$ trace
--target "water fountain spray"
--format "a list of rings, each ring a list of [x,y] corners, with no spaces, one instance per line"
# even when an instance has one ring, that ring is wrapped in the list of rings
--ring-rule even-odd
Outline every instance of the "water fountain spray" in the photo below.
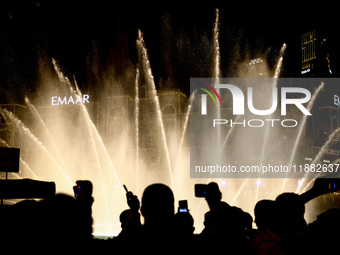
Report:
[[[298,131],[297,136],[294,143],[290,159],[289,160],[289,164],[292,164],[295,158],[298,146],[299,146],[302,134],[305,127],[307,123],[306,121],[308,116],[303,114],[302,121],[300,124]],[[313,94],[313,95],[307,106],[307,110],[310,112],[312,109],[315,101],[319,94],[323,89],[324,88],[324,84],[322,81],[321,83],[318,87]],[[285,177],[282,187],[281,192],[283,191],[285,186],[286,180],[286,178]],[[299,189],[301,185],[297,188]]]
[[[145,76],[147,80],[147,84],[152,87],[151,88],[152,94],[156,107],[157,114],[161,131],[164,150],[165,150],[166,159],[169,173],[171,186],[173,187],[173,182],[170,155],[167,143],[164,126],[162,118],[162,115],[159,102],[159,97],[158,97],[156,88],[150,64],[148,57],[147,49],[146,49],[144,40],[142,32],[138,29],[138,37],[136,43],[138,49],[140,60],[143,66],[143,71],[145,72]]]
[[[45,152],[48,157],[56,166],[59,171],[62,175],[67,181],[68,183],[72,185],[73,183],[70,179],[68,175],[66,173],[65,169],[62,168],[53,156],[49,151],[37,137],[31,132],[29,128],[28,128],[23,124],[21,120],[14,116],[14,114],[6,109],[0,109],[0,113],[6,118],[7,116],[8,121],[12,120],[15,125],[16,125],[18,129],[22,131],[40,148]]]
[[[135,123],[136,141],[136,191],[138,191],[139,185],[139,106],[140,102],[139,97],[139,68],[136,68],[135,87]]]
[[[70,176],[70,174],[61,155],[59,150],[54,141],[49,130],[46,125],[46,124],[43,120],[38,111],[26,96],[25,97],[25,101],[31,112],[36,116],[47,135],[47,136],[53,147],[53,149],[57,155],[58,156],[58,160],[60,161],[63,168],[68,176]]]

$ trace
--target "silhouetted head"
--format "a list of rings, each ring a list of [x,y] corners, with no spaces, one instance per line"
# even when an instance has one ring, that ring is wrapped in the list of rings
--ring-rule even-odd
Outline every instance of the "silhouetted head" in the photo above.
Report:
[[[121,226],[122,230],[136,229],[137,228],[141,225],[140,220],[140,214],[137,212],[131,209],[126,209],[128,210],[125,210],[121,213],[119,218],[121,223]]]
[[[222,194],[219,189],[218,184],[214,182],[210,182],[207,187],[207,191],[206,200],[208,204],[210,209],[214,209],[220,202],[222,198]]]
[[[299,195],[292,193],[284,193],[279,195],[276,199],[277,211],[278,216],[277,221],[278,232],[280,233],[283,238],[292,238],[299,233],[306,227],[306,223],[304,219],[304,215],[305,209],[304,204]]]
[[[250,230],[252,229],[253,218],[252,217],[248,212],[243,212],[243,218],[245,225],[245,229]]]
[[[21,245],[25,243],[30,245],[39,238],[41,233],[40,229],[40,210],[39,203],[34,200],[23,200],[12,206],[12,210],[9,216],[13,217],[11,223],[11,230],[13,230],[13,236],[6,232],[4,233],[10,236],[17,242]]]
[[[256,203],[254,210],[255,218],[255,222],[259,230],[263,230],[267,228],[271,229],[274,219],[275,216],[277,216],[276,207],[276,202],[272,200],[268,200],[264,199],[266,200],[261,200]]]
[[[48,240],[53,242],[60,239],[69,241],[73,241],[74,237],[78,238],[79,235],[75,235],[75,233],[79,233],[81,231],[80,227],[79,212],[76,201],[74,198],[67,195],[61,194],[54,195],[56,196],[41,201],[42,211],[42,222],[44,230],[44,235],[50,239]]]
[[[175,209],[174,208],[174,196],[172,190],[167,186],[163,184],[152,184],[147,187],[144,191],[141,201],[141,212],[145,220],[145,224],[160,224],[165,222],[169,222],[169,219],[173,217]]]
[[[307,248],[306,254],[339,254],[339,241],[340,235],[339,231],[340,227],[340,208],[333,208],[326,211],[321,214],[322,215],[317,216],[317,220],[310,224],[309,224],[306,232]]]
[[[288,216],[286,217],[294,218],[303,219],[305,210],[304,204],[299,195],[294,193],[282,193],[276,198],[276,202],[279,210],[283,212]]]
[[[123,229],[124,229],[126,225],[126,223],[129,217],[130,213],[130,209],[126,209],[128,210],[125,210],[121,213],[119,219],[120,217],[121,227]]]

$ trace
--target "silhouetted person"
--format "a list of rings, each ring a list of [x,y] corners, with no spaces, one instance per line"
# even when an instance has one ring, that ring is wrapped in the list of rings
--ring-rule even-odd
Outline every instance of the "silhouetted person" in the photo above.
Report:
[[[212,182],[208,184],[207,189],[206,200],[210,209],[210,211],[205,214],[204,225],[205,227],[200,235],[203,244],[202,248],[207,250],[217,252],[225,250],[226,245],[230,252],[236,252],[239,254],[245,254],[248,250],[248,243],[246,231],[246,228],[249,228],[249,216],[238,207],[232,207],[225,202],[221,201],[222,195],[216,182]]]
[[[222,197],[222,193],[220,191],[218,185],[214,182],[210,182],[207,187],[207,193],[205,198],[210,209],[204,216],[204,228],[200,236],[201,236],[208,240],[213,240],[220,236],[225,229],[226,221],[229,216],[230,212],[230,205],[225,202],[221,201]]]
[[[83,239],[84,238],[90,240],[92,237],[92,233],[93,231],[92,226],[93,222],[92,213],[92,205],[94,201],[94,199],[92,196],[93,189],[93,185],[91,181],[87,180],[79,180],[77,181],[76,182],[77,186],[73,187],[80,187],[80,190],[77,191],[75,195],[76,197],[76,202],[78,213],[79,221],[81,221],[82,229],[81,228],[82,234],[81,233]]]
[[[250,242],[251,250],[251,254],[262,255],[285,254],[285,250],[284,243],[283,239],[278,235],[276,226],[278,221],[281,219],[279,215],[276,201],[270,200],[259,200],[255,206],[254,210],[255,218],[255,222],[257,226],[257,230],[251,238]]]
[[[312,188],[304,193],[299,195],[292,193],[286,193],[279,195],[276,199],[278,205],[279,215],[283,220],[277,221],[281,223],[278,228],[278,234],[283,238],[286,243],[289,250],[297,253],[303,252],[304,248],[302,246],[300,251],[296,248],[301,242],[301,240],[306,231],[307,226],[306,222],[304,218],[304,213],[305,209],[304,204],[313,199],[321,195],[332,192],[337,192],[340,188],[340,182],[336,179],[319,178],[315,180]],[[333,215],[330,212],[329,216]],[[335,221],[334,224],[335,226],[337,221]]]
[[[140,216],[139,212],[135,210],[129,209],[123,211],[120,215],[120,219],[122,231],[119,233],[118,237],[121,238],[131,238],[131,236],[136,235],[139,233],[141,227]]]
[[[251,215],[247,212],[244,212],[239,215],[242,215],[242,222],[244,222],[244,232],[242,229],[242,234],[244,234],[246,239],[248,240],[248,244],[249,246],[249,241],[252,236],[254,235],[255,231],[253,228],[253,219]]]
[[[118,240],[123,239],[133,239],[138,234],[141,229],[140,212],[139,214],[140,203],[138,197],[134,195],[133,194],[132,192],[127,190],[126,186],[124,185],[126,192],[127,203],[130,208],[130,209],[125,210],[120,214],[120,218],[121,226],[122,230],[118,236]]]
[[[173,223],[174,217],[174,198],[172,190],[167,185],[156,183],[158,184],[151,184],[144,190],[141,201],[141,213],[144,218],[144,223],[137,231],[133,232],[129,231],[126,235],[124,233],[124,238],[114,238],[111,243],[111,250],[119,248],[124,250],[128,253],[155,253],[175,251],[174,242],[174,227]],[[127,212],[123,213],[122,217],[127,217]]]
[[[152,184],[147,187],[144,191],[141,202],[141,212],[144,218],[144,225],[143,227],[146,234],[152,236],[157,239],[164,239],[158,235],[160,234],[167,235],[171,230],[174,213],[174,198],[172,190],[167,186],[163,184]]]
[[[294,241],[305,229],[307,225],[304,216],[305,208],[304,203],[300,196],[294,193],[283,193],[276,198],[278,218],[276,226],[276,230],[281,237],[286,241]]]
[[[128,209],[124,210],[120,215],[119,218],[121,225],[122,231],[125,231],[127,228],[127,224],[126,224],[128,220],[130,212],[130,209]]]
[[[276,205],[275,201],[264,199],[266,200],[261,200],[256,203],[254,210],[255,218],[255,222],[257,226],[258,231],[263,231],[267,229],[272,229],[276,214]]]
[[[183,212],[185,213],[179,212],[174,215],[174,229],[175,233],[178,238],[178,239],[182,239],[189,240],[193,238],[193,234],[195,229],[194,224],[194,220],[192,216],[189,212]]]
[[[259,231],[253,238],[251,242],[252,253],[255,254],[295,254],[302,250],[302,235],[306,228],[306,223],[304,219],[304,215],[305,209],[303,201],[300,196],[294,193],[283,193],[278,196],[275,201],[263,201],[256,205],[256,217],[255,219],[259,225]],[[269,218],[264,219],[265,215]]]
[[[196,241],[196,236],[194,233],[195,228],[194,225],[194,220],[192,216],[189,211],[187,212],[177,212],[174,216],[173,226],[174,230],[174,240],[176,244],[176,246],[180,249],[180,253],[195,253],[197,252]]]
[[[84,209],[83,204],[81,204],[72,197],[62,194],[58,194],[51,198],[41,201],[41,219],[40,219],[42,247],[41,248],[42,252],[49,254],[58,254],[67,252],[71,253],[75,252],[77,253],[87,251],[89,252],[91,248],[91,237],[88,232],[92,227],[92,221],[89,221],[89,211]]]
[[[304,193],[300,195],[293,193],[284,193],[279,195],[274,202],[266,201],[260,201],[256,207],[255,214],[257,223],[259,228],[259,233],[254,236],[251,243],[252,249],[252,254],[305,254],[308,247],[308,237],[306,238],[307,229],[306,222],[304,218],[305,207],[304,204],[317,196],[331,192],[334,192],[340,189],[340,185],[338,185],[337,180],[321,178],[323,179],[316,179],[312,188]],[[308,233],[316,234],[316,231],[308,231]],[[260,218],[258,218],[258,213],[260,213]],[[266,215],[270,216],[266,219]],[[314,253],[315,250],[310,252]],[[258,220],[260,221],[258,225]]]
[[[220,191],[217,183],[213,182],[212,182],[208,184],[207,189],[207,193],[205,198],[211,211],[217,210],[225,208],[230,208],[230,206],[225,202],[221,201],[222,197],[222,193]]]
[[[40,248],[40,237],[41,233],[38,227],[40,218],[39,209],[39,203],[34,200],[23,200],[12,206],[11,207],[11,214],[4,218],[3,217],[4,221],[9,221],[11,227],[5,232],[6,236],[9,236],[11,240],[6,241],[3,239],[1,239],[6,245],[9,250],[11,254],[32,254],[37,252]],[[4,254],[8,254],[2,250],[2,252]],[[4,224],[1,224],[1,229]]]
[[[312,223],[308,225],[306,233],[305,242],[306,247],[305,252],[307,254],[339,254],[340,226],[340,208],[334,208],[328,210],[317,217],[317,220]]]
[[[340,238],[340,209],[336,208],[333,208],[317,216],[317,220],[312,223],[308,225],[305,235],[304,240],[305,248],[304,252],[311,254],[335,254],[339,253],[339,247],[338,243]],[[306,203],[312,199],[319,196],[324,194],[336,192],[340,190],[340,183],[339,179],[335,178],[319,178],[315,180],[312,188],[304,193],[300,195],[300,196],[304,203]]]

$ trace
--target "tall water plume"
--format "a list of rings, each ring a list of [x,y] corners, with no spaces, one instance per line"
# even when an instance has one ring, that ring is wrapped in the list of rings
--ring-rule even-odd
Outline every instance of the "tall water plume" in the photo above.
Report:
[[[173,187],[172,170],[171,163],[168,145],[164,127],[162,118],[162,114],[159,101],[159,96],[158,98],[156,87],[153,76],[152,71],[148,57],[147,48],[146,50],[145,44],[142,33],[139,29],[138,31],[138,37],[136,42],[140,58],[140,63],[142,63],[143,70],[145,75],[144,75],[146,80],[147,86],[150,86],[151,96],[154,100],[157,114],[158,118],[158,124],[160,127],[163,145],[165,153],[168,169],[169,174],[170,178],[170,183]]]

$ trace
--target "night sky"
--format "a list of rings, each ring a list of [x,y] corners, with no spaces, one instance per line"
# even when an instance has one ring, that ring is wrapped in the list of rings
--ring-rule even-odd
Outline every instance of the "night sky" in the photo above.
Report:
[[[113,66],[116,77],[124,77],[127,69],[136,66],[138,58],[136,48],[137,31],[141,28],[148,51],[151,65],[157,86],[165,86],[180,90],[189,95],[189,77],[206,77],[211,75],[212,54],[211,50],[212,34],[215,18],[215,7],[199,6],[194,8],[178,6],[171,7],[147,6],[115,2],[105,1],[78,1],[56,0],[24,1],[13,0],[2,3],[0,26],[0,103],[21,102],[24,95],[34,95],[37,85],[39,60],[48,64],[52,57],[57,60],[63,71],[68,75],[74,74],[81,89],[84,90],[101,86],[100,81],[93,76],[94,65],[99,77]],[[273,66],[283,43],[288,45],[283,64],[283,71],[280,77],[298,77],[300,70],[300,34],[316,27],[310,24],[280,22],[276,23],[276,15],[268,15],[268,22],[256,22],[256,15],[264,16],[266,13],[239,16],[237,12],[232,11],[226,6],[220,6],[220,40],[222,77],[232,76],[233,64],[236,48],[241,58],[246,56],[257,57],[259,53],[266,53],[269,59],[269,66]],[[336,46],[336,31],[328,27],[322,27],[330,41],[330,51],[333,75],[337,77],[340,72],[338,61],[339,50]]]

